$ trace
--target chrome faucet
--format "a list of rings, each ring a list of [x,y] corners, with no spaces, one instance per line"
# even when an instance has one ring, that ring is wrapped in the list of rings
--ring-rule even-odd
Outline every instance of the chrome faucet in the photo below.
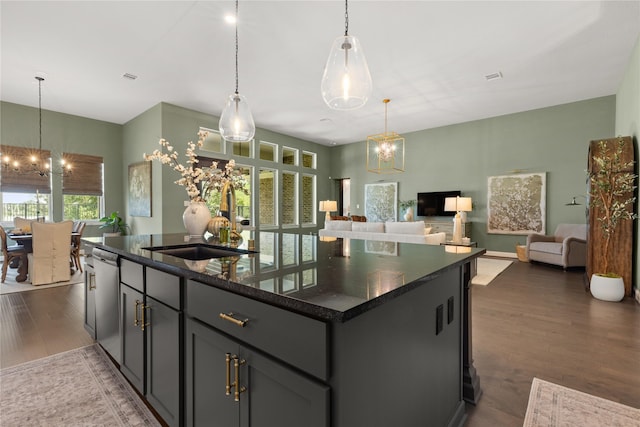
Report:
[[[232,243],[236,242],[240,239],[240,235],[237,231],[236,216],[236,199],[235,190],[233,184],[228,180],[223,187],[221,193],[221,200],[220,211],[225,211],[229,213],[229,219],[231,223],[231,228],[229,237]],[[227,199],[227,195],[230,195],[231,203],[230,207]]]

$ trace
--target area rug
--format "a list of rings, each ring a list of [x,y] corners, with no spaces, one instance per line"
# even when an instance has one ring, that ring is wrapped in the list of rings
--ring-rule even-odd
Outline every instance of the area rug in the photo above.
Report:
[[[598,427],[605,426],[636,427],[640,426],[640,410],[552,383],[534,377],[532,384],[523,427]]]
[[[0,370],[0,426],[161,426],[156,419],[99,346],[95,344]]]
[[[502,272],[513,263],[513,261],[496,259],[481,257],[477,259],[477,275],[472,279],[471,283],[475,285],[481,285],[486,286]]]
[[[73,274],[68,282],[60,282],[52,284],[33,286],[28,280],[25,282],[16,282],[17,270],[9,268],[6,275],[5,283],[0,283],[0,295],[19,292],[29,291],[48,288],[81,283],[84,281],[84,273],[82,273],[78,270]]]

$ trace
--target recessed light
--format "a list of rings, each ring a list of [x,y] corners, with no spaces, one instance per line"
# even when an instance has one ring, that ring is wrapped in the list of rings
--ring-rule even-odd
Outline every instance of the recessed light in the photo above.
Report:
[[[224,17],[226,23],[231,24],[235,24],[236,22],[236,17],[233,15],[226,15],[225,18]]]
[[[134,75],[130,73],[124,73],[122,76],[123,78],[133,80],[137,79],[139,77],[136,75]]]
[[[498,71],[498,72],[491,73],[484,76],[486,80],[487,81],[491,81],[496,80],[504,78],[503,77],[502,73]]]

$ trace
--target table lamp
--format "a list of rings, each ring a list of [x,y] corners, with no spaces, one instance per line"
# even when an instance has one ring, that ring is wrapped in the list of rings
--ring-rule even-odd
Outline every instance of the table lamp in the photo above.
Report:
[[[337,211],[337,201],[325,200],[327,201],[320,201],[319,204],[319,211],[326,212],[325,221],[326,222],[331,220],[330,216],[330,212]]]
[[[456,197],[449,197],[445,198],[445,211],[456,212],[456,214],[453,220],[454,224],[453,231],[453,235],[452,242],[457,243],[462,243],[462,224],[460,212],[468,212],[472,210],[472,199],[469,197],[462,197],[458,196]]]

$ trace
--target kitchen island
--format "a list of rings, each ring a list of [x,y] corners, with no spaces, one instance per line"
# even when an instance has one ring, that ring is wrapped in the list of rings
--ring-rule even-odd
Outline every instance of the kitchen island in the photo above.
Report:
[[[120,263],[122,364],[121,369],[153,406],[173,409],[158,411],[169,425],[360,426],[462,426],[466,418],[463,400],[465,319],[465,290],[475,258],[484,253],[484,249],[470,248],[463,253],[454,247],[339,239],[325,242],[311,234],[264,232],[247,235],[236,251],[208,259],[185,259],[161,250],[182,245],[218,246],[216,240],[175,235],[150,235],[83,239],[85,243],[120,255]],[[156,360],[173,353],[173,366]],[[163,387],[174,393],[169,393],[158,385],[174,374],[176,378]],[[255,238],[255,251],[249,251],[249,238]]]

